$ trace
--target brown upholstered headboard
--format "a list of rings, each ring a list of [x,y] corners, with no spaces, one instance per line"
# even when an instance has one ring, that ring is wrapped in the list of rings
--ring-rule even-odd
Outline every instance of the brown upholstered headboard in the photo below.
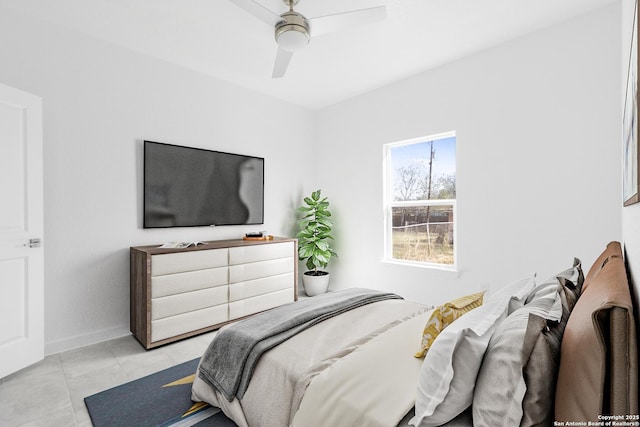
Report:
[[[595,262],[586,276],[580,296],[568,320],[562,341],[560,363],[556,394],[555,417],[557,421],[603,421],[608,416],[632,416],[638,414],[638,354],[635,315],[620,242],[611,242]]]

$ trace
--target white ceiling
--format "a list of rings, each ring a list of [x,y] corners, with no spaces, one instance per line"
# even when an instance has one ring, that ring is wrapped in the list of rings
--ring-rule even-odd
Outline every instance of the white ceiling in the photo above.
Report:
[[[273,35],[273,29],[226,0],[1,0],[0,5],[182,66],[312,109],[319,109],[351,97],[408,77],[469,54],[619,1],[615,0],[301,0],[296,9],[308,18],[381,5],[387,5],[387,18],[383,21],[328,35],[313,38],[305,51],[294,56],[283,79],[271,79],[271,73],[277,48]],[[256,0],[280,14],[287,9],[281,0]]]

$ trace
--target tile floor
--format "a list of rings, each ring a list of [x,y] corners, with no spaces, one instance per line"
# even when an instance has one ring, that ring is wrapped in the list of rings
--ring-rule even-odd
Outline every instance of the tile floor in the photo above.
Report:
[[[0,427],[38,427],[42,426],[61,427],[88,427],[92,425],[83,398],[88,396],[189,360],[202,355],[215,334],[212,332],[147,351],[131,336],[124,337],[53,355],[47,356],[43,361],[0,380]]]

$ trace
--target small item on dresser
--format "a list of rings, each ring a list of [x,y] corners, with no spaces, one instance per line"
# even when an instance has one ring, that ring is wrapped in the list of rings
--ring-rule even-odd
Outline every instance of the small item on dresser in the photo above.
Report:
[[[160,246],[160,248],[187,248],[192,246],[196,247],[194,246],[204,245],[205,243],[201,241],[194,241],[192,242],[167,242]]]
[[[274,236],[270,235],[267,235],[267,231],[261,231],[257,232],[250,232],[245,234],[243,238],[243,240],[272,240]]]

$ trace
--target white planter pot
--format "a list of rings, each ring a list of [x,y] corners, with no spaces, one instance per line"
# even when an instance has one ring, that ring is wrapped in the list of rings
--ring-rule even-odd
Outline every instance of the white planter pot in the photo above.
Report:
[[[314,296],[322,294],[327,292],[329,284],[329,279],[330,275],[327,271],[326,274],[316,276],[307,274],[303,274],[302,277],[305,293],[309,296]]]

